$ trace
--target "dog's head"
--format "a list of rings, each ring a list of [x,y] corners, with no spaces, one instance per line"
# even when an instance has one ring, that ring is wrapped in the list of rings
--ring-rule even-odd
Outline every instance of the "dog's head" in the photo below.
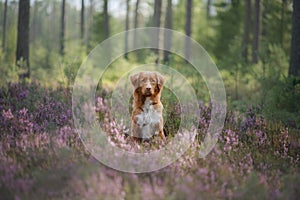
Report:
[[[130,79],[135,91],[138,90],[140,91],[142,95],[147,96],[151,96],[160,92],[164,83],[165,80],[163,76],[159,73],[158,72],[144,71],[145,72],[140,72],[131,76],[130,75]]]

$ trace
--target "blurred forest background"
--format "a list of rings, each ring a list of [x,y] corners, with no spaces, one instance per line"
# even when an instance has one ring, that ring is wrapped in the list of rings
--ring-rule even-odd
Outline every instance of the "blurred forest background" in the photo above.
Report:
[[[266,115],[274,119],[279,119],[294,126],[299,119],[299,76],[299,44],[295,42],[300,39],[295,39],[294,51],[291,51],[292,37],[292,21],[293,5],[291,0],[209,0],[197,1],[169,0],[165,1],[137,0],[128,0],[100,1],[93,0],[71,1],[37,0],[18,1],[6,0],[1,2],[0,7],[1,12],[0,19],[1,23],[0,32],[2,39],[2,50],[0,55],[1,85],[27,77],[48,86],[54,86],[60,84],[71,83],[74,75],[83,60],[94,47],[102,41],[114,34],[128,29],[153,26],[173,29],[184,33],[193,38],[204,47],[217,65],[222,74],[227,92],[229,105],[234,109],[245,111],[249,105],[255,104],[261,107]],[[176,66],[182,70],[188,68],[184,62],[180,63],[172,54],[164,53],[157,54],[145,51],[138,54],[131,53],[124,55],[124,59],[119,62],[119,68],[125,68],[130,65],[158,59],[160,63]],[[130,34],[123,42],[134,41],[127,38],[136,37]],[[295,22],[295,35],[300,34],[296,30],[298,22]],[[291,58],[294,54],[294,63]]]
[[[300,133],[300,0],[78,0],[0,0],[0,7],[0,145],[0,199],[147,199],[298,199],[300,195]],[[160,63],[172,67],[185,76],[194,88],[199,101],[200,114],[198,119],[197,136],[191,147],[177,161],[162,169],[151,173],[133,174],[120,172],[100,164],[85,147],[75,129],[72,114],[72,86],[78,69],[91,50],[104,40],[117,33],[131,29],[145,27],[159,27],[176,30],[190,36],[204,47],[217,65],[224,81],[227,97],[227,114],[223,129],[218,134],[218,143],[204,160],[198,152],[206,146],[202,142],[210,125],[211,106],[209,102],[210,97],[204,82],[193,67],[182,58],[169,52],[146,49],[127,53],[113,62],[106,72],[106,78],[100,81],[95,101],[95,112],[111,144],[129,152],[156,150],[164,145],[161,141],[153,140],[140,144],[128,142],[128,127],[118,123],[112,116],[108,98],[120,77],[134,66],[150,63]],[[162,102],[166,113],[164,129],[169,143],[177,132],[181,121],[181,108],[176,96],[165,87],[162,96]],[[168,47],[177,43],[160,32],[160,46]],[[130,45],[134,46],[136,36],[127,34],[124,38],[124,52]],[[187,56],[190,49],[185,48]]]

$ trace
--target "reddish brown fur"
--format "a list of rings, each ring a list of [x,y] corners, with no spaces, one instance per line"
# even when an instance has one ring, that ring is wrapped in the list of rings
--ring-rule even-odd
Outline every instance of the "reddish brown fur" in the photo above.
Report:
[[[160,100],[162,88],[164,83],[164,77],[160,74],[157,72],[141,72],[139,73],[134,75],[130,77],[132,83],[134,87],[132,118],[131,116],[132,122],[132,134],[135,139],[139,138],[140,133],[137,132],[137,120],[136,116],[142,113],[143,111],[143,106],[147,97],[149,97],[152,103],[154,109],[160,116],[160,122],[157,127],[157,128],[159,132],[159,136],[164,140],[165,140],[165,136],[163,130],[163,118],[162,116],[163,106]],[[149,82],[151,85],[151,92],[146,92],[146,86],[150,87]],[[147,82],[148,84],[145,83]]]

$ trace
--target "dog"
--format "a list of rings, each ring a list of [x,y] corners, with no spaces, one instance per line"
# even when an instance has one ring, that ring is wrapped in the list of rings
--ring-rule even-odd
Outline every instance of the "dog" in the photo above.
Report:
[[[165,79],[160,73],[152,71],[144,71],[130,76],[130,80],[132,84],[134,89],[133,94],[132,113],[131,120],[132,120],[131,127],[131,132],[134,139],[139,141],[143,140],[148,139],[153,135],[158,135],[165,141],[166,139],[163,130],[163,105],[160,100],[161,94]]]

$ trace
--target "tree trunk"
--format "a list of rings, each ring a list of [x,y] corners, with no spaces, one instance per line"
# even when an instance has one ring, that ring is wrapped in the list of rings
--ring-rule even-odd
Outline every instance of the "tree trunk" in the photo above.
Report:
[[[109,17],[108,8],[108,0],[104,0],[103,8],[104,18],[104,36],[105,38],[103,39],[108,39],[110,35]],[[108,41],[104,44],[107,46],[103,47],[106,49],[105,54],[104,56],[109,59],[111,58],[112,52],[111,54],[112,49],[110,45],[111,45],[109,40],[106,40]]]
[[[162,1],[160,0],[155,0],[154,7],[153,23],[153,27],[160,27],[161,21],[161,15]]]
[[[85,1],[83,0],[81,2],[81,13],[80,28],[80,37],[83,42],[84,37],[85,27]]]
[[[259,55],[260,37],[260,29],[261,13],[260,0],[255,0],[255,11],[254,28],[253,44],[252,47],[252,62],[254,63],[258,63],[259,59]]]
[[[161,24],[161,19],[162,5],[162,1],[160,0],[155,0],[154,7],[153,23],[153,27],[155,27],[160,28]],[[153,41],[155,46],[159,48],[155,49],[154,48],[154,52],[157,54],[157,58],[156,63],[160,63],[161,58],[160,57],[160,31],[158,30],[153,33]]]
[[[246,4],[245,6],[246,10],[244,26],[244,32],[242,48],[243,49],[242,53],[242,57],[243,57],[245,62],[248,62],[248,52],[249,38],[250,34],[251,16],[251,0],[246,0]]]
[[[280,26],[282,31],[279,32],[280,36],[279,41],[282,48],[284,44],[283,40],[284,42],[284,33],[283,29],[284,31],[285,21],[285,16],[287,4],[287,0],[282,0],[281,15],[281,24]]]
[[[138,20],[138,16],[139,14],[138,12],[140,0],[136,0],[135,11],[134,25],[134,29],[138,28],[138,22],[139,24]],[[138,31],[134,30],[133,46],[135,49],[137,46],[137,36],[138,38],[137,33],[137,32]]]
[[[7,8],[8,0],[5,0],[4,7],[3,22],[3,28],[2,43],[2,51],[4,55],[6,51],[6,36],[7,20]]]
[[[192,32],[191,26],[192,20],[192,0],[187,0],[186,5],[186,19],[185,28],[185,32],[187,36],[190,37]],[[185,42],[185,58],[188,60],[190,57],[191,50],[190,49],[190,40],[191,39],[187,38]]]
[[[89,5],[88,20],[87,36],[86,38],[87,42],[86,40],[87,44],[87,53],[89,54],[90,49],[92,48],[91,43],[91,33],[92,35],[91,31],[93,23],[94,6],[94,0],[89,0],[89,4],[91,5]]]
[[[289,76],[300,76],[300,22],[300,1],[298,0],[293,0],[293,5],[292,28],[292,33],[291,48],[290,63],[289,72]]]
[[[16,64],[20,67],[24,67],[23,64],[27,68],[27,72],[20,74],[20,78],[29,78],[30,76],[29,54],[29,29],[30,9],[30,0],[21,0],[19,1],[18,22],[17,45],[16,56]],[[21,60],[25,61],[21,63],[20,62]]]
[[[206,12],[207,16],[207,20],[209,20],[211,13],[211,0],[207,0],[207,5],[205,6],[207,6],[206,11],[207,13]]]
[[[104,16],[104,27],[105,39],[107,39],[108,38],[110,34],[109,26],[109,22],[108,7],[108,0],[104,0],[103,10]]]
[[[167,5],[166,13],[165,24],[165,28],[168,29],[172,29],[173,27],[173,21],[172,4],[172,0],[168,0]],[[169,51],[171,48],[172,39],[172,35],[168,34],[165,31],[164,40],[164,50],[165,48],[164,55],[164,62],[169,62]]]
[[[65,41],[65,1],[67,0],[62,0],[61,11],[61,22],[60,37],[60,55],[63,56],[64,56],[65,50],[65,43],[64,45]]]
[[[125,51],[124,57],[127,61],[128,59],[128,50],[129,36],[128,32],[129,28],[129,20],[130,4],[130,0],[127,0],[126,3],[126,16],[125,31],[126,31],[125,34],[125,47],[124,51]]]

